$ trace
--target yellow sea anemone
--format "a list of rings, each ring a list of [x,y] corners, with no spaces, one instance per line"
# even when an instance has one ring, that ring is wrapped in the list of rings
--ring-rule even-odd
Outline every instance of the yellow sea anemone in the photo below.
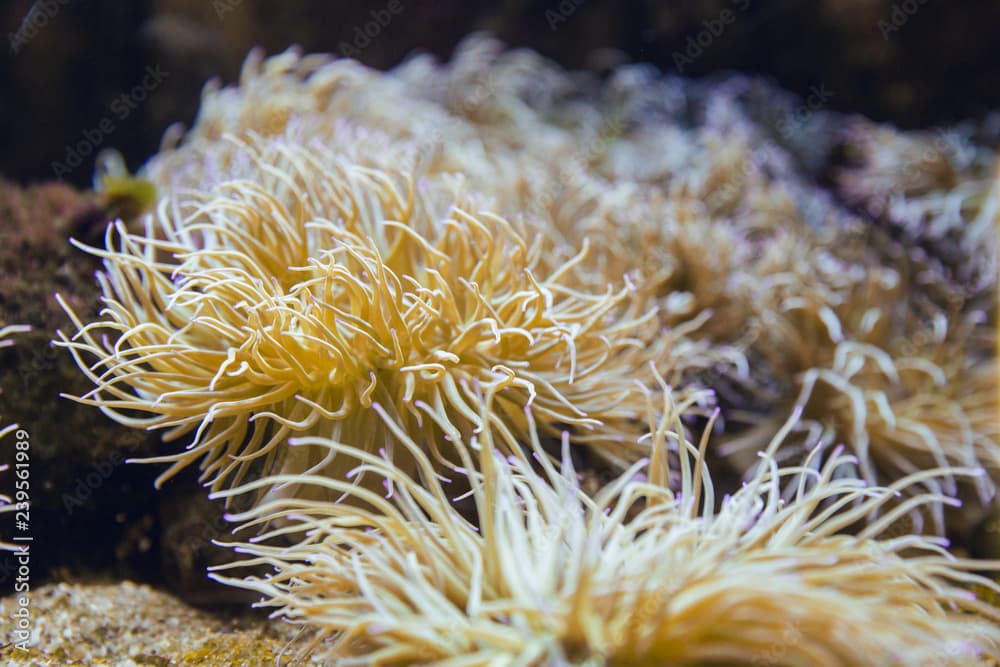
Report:
[[[734,84],[706,91],[637,67],[622,67],[605,80],[579,72],[569,72],[529,51],[506,48],[497,41],[475,34],[459,45],[449,63],[420,54],[383,73],[353,61],[290,51],[265,59],[259,50],[247,57],[238,85],[205,87],[197,121],[179,144],[169,138],[141,172],[163,193],[206,188],[257,170],[225,136],[324,147],[363,167],[411,172],[428,188],[459,178],[480,204],[534,234],[552,239],[535,266],[537,276],[573,265],[568,280],[587,292],[603,291],[608,279],[630,281],[635,288],[631,314],[637,318],[655,306],[664,332],[646,352],[675,385],[715,386],[741,404],[756,400],[760,393],[744,353],[751,324],[753,270],[762,248],[750,238],[761,230],[784,226],[786,216],[798,216],[804,188],[791,185],[788,155],[762,138]],[[582,238],[592,241],[586,261],[573,261]]]
[[[141,234],[128,232],[120,222],[108,228],[105,249],[83,248],[105,261],[103,320],[84,323],[64,304],[78,331],[70,338],[59,336],[96,388],[76,401],[95,406],[124,425],[165,430],[165,441],[192,437],[184,449],[153,460],[173,463],[160,482],[198,459],[214,490],[243,477],[256,462],[264,472],[302,473],[327,464],[330,451],[317,458],[281,446],[290,435],[320,435],[372,452],[395,449],[394,428],[431,448],[438,463],[457,460],[436,448],[442,438],[455,446],[488,425],[499,433],[503,447],[515,452],[527,426],[522,409],[529,405],[548,432],[567,428],[612,461],[632,458],[623,435],[643,409],[634,385],[639,334],[647,320],[619,317],[628,289],[590,293],[577,289],[568,278],[572,262],[556,273],[535,273],[543,245],[528,239],[501,217],[471,209],[460,193],[416,185],[406,176],[356,167],[322,150],[263,140],[259,145],[239,144],[245,172],[256,177],[224,183],[207,192],[164,198]],[[496,388],[495,408],[484,417],[478,403],[481,390]]]
[[[316,630],[315,640],[303,651],[345,665],[497,665],[818,665],[968,665],[985,656],[1000,657],[1000,612],[966,590],[972,583],[1000,592],[999,586],[970,572],[1000,565],[951,557],[941,539],[891,533],[895,520],[921,504],[949,501],[938,494],[921,494],[855,535],[841,533],[906,488],[944,471],[921,472],[887,487],[872,487],[837,472],[850,458],[835,453],[820,467],[780,468],[766,456],[743,489],[718,501],[704,461],[705,439],[696,447],[680,436],[678,411],[665,390],[662,413],[650,415],[652,455],[648,467],[640,462],[591,498],[580,491],[565,440],[561,470],[541,454],[534,465],[496,453],[488,428],[481,433],[480,473],[470,473],[479,524],[470,523],[451,503],[419,445],[399,431],[398,435],[419,462],[420,482],[382,458],[327,440],[304,438],[297,445],[324,446],[356,460],[357,468],[384,477],[393,490],[391,498],[324,477],[262,479],[221,495],[243,494],[263,485],[294,481],[356,496],[370,511],[343,504],[276,500],[234,517],[249,527],[280,524],[236,549],[252,557],[222,569],[249,565],[274,568],[270,574],[242,579],[215,575],[224,582],[260,592],[275,614]],[[669,490],[668,444],[679,443],[680,491]]]

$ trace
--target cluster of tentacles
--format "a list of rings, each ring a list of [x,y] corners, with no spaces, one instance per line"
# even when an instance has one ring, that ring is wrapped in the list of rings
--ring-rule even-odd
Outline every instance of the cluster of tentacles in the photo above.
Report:
[[[7,347],[15,342],[9,337],[13,334],[26,332],[31,329],[26,325],[7,325],[0,328],[0,348]],[[13,512],[17,507],[12,498],[8,495],[0,494],[0,514]],[[9,436],[16,433],[19,428],[18,424],[3,425],[0,421],[0,441],[5,440]],[[15,545],[3,541],[2,534],[0,534],[0,551],[14,549]],[[9,467],[7,464],[0,466],[0,472],[7,472]],[[11,460],[16,459],[12,455]]]
[[[700,448],[684,439],[681,412],[665,386],[651,396],[649,454],[592,497],[581,491],[566,437],[559,467],[553,464],[537,439],[530,444],[531,459],[501,456],[488,429],[465,450],[477,520],[474,524],[456,510],[420,445],[400,431],[399,439],[418,461],[418,474],[409,477],[391,462],[327,439],[293,439],[290,446],[328,448],[354,460],[356,469],[382,477],[393,491],[388,498],[326,476],[264,478],[223,496],[290,481],[353,497],[357,502],[316,504],[294,499],[274,500],[234,517],[245,529],[277,525],[235,549],[252,557],[223,569],[267,565],[274,574],[218,580],[260,592],[285,618],[317,628],[308,650],[341,664],[539,664],[757,665],[968,664],[998,651],[1000,611],[969,593],[969,583],[1000,593],[1000,586],[971,572],[990,564],[951,557],[944,539],[892,532],[911,506],[952,501],[945,495],[922,493],[851,536],[840,532],[888,504],[902,491],[940,473],[933,471],[908,476],[885,488],[835,473],[854,460],[836,449],[820,465],[818,448],[802,467],[780,467],[766,454],[740,491],[718,500],[704,457],[705,437]],[[681,482],[672,491],[668,450],[677,450]],[[958,469],[947,473],[973,476],[978,471]],[[652,409],[654,395],[664,404]]]
[[[140,234],[119,223],[107,228],[107,249],[85,248],[104,259],[104,320],[84,324],[68,309],[79,332],[64,341],[96,388],[78,401],[99,406],[121,423],[165,430],[165,441],[189,437],[185,450],[155,460],[173,462],[161,481],[198,459],[213,488],[242,479],[254,466],[293,474],[321,470],[336,478],[344,473],[329,456],[307,457],[283,446],[290,435],[322,435],[370,452],[396,450],[395,428],[412,434],[443,468],[460,465],[441,443],[460,440],[488,426],[498,432],[503,450],[512,453],[527,436],[523,409],[530,405],[548,433],[568,427],[614,461],[629,460],[628,436],[641,411],[634,376],[647,318],[620,317],[627,288],[592,292],[576,289],[568,279],[573,261],[556,273],[536,270],[544,247],[495,214],[476,211],[458,195],[444,203],[416,190],[410,177],[344,164],[329,155],[290,145],[269,143],[264,147],[240,146],[260,168],[260,178],[231,181],[178,201],[163,200]],[[480,395],[487,390],[497,396],[492,411],[480,411]],[[400,451],[395,463],[405,467],[406,451]],[[371,408],[376,402],[386,407],[382,415]]]
[[[911,192],[930,201],[910,232],[921,251],[887,233],[909,218],[875,139],[851,137],[870,162],[845,171],[838,186],[847,205],[866,209],[861,217],[797,175],[794,154],[748,113],[761,94],[748,84],[704,88],[625,67],[604,82],[571,76],[536,55],[472,39],[448,66],[420,56],[387,73],[291,52],[267,60],[251,55],[237,87],[207,87],[198,121],[180,145],[169,144],[143,169],[161,198],[139,221],[109,224],[103,248],[78,246],[103,260],[104,311],[85,323],[65,304],[76,331],[59,336],[95,389],[76,399],[131,427],[163,430],[165,479],[196,463],[217,498],[249,497],[253,508],[232,517],[256,535],[236,547],[253,574],[218,579],[260,592],[279,615],[315,630],[305,652],[343,664],[820,665],[968,664],[1000,656],[1000,617],[988,598],[1000,589],[981,573],[1000,564],[955,557],[944,535],[964,534],[991,506],[1000,471],[997,407],[995,238],[1000,186],[982,174],[988,150],[973,159],[975,191],[935,195],[933,178]],[[876,198],[858,174],[878,174]]]

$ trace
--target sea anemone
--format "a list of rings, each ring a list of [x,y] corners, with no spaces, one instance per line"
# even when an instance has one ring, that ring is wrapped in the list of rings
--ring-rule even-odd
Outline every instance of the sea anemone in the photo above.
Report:
[[[643,401],[634,386],[641,333],[650,318],[620,317],[628,289],[590,293],[576,288],[568,278],[573,261],[555,273],[536,273],[542,238],[533,241],[501,217],[475,210],[459,188],[417,187],[409,176],[357,167],[322,149],[263,140],[257,144],[238,143],[248,178],[220,184],[210,190],[163,198],[141,233],[129,232],[121,222],[108,226],[105,249],[80,247],[105,261],[100,279],[105,305],[102,320],[84,323],[63,303],[77,330],[73,337],[59,336],[96,388],[76,401],[95,406],[124,425],[165,430],[164,441],[192,436],[184,450],[150,460],[172,463],[160,483],[197,459],[214,490],[242,478],[258,463],[262,472],[303,473],[327,465],[332,449],[316,458],[282,446],[290,435],[316,435],[341,441],[368,452],[394,451],[396,428],[428,447],[445,468],[457,460],[438,450],[439,441],[467,442],[474,431],[490,425],[507,451],[517,452],[526,427],[522,409],[529,403],[546,432],[567,428],[610,460],[624,462],[634,457],[623,436],[638,425]],[[494,387],[498,394],[489,414],[479,410],[478,397],[483,387]]]
[[[1000,207],[1000,190],[995,183],[998,164],[995,148],[977,140],[971,127],[960,127],[920,132],[904,132],[858,119],[846,133],[845,151],[850,163],[837,176],[837,185],[844,199],[878,221],[893,227],[913,246],[922,246],[945,264],[967,290],[992,291],[997,284],[998,252],[995,221]]]
[[[0,514],[2,514],[14,511],[16,506],[10,496],[0,494]],[[7,436],[16,431],[20,427],[16,424],[12,424],[0,429],[0,441],[3,441]],[[18,547],[11,543],[5,542],[0,538],[0,551],[7,550],[13,550]],[[9,464],[0,464],[0,472],[6,472],[9,468]]]
[[[32,328],[27,325],[7,325],[0,328],[0,348],[7,347],[15,342],[7,337],[12,334],[29,332]],[[0,514],[14,511],[15,507],[10,497],[0,493]],[[17,423],[0,427],[0,442],[11,434],[18,430],[19,427]],[[0,538],[0,550],[12,550],[17,548],[16,545],[4,542]],[[6,464],[0,464],[0,472],[6,471],[10,466]]]
[[[221,496],[251,492],[260,486],[294,481],[356,496],[372,509],[360,512],[354,505],[275,500],[233,517],[247,528],[273,525],[248,543],[234,545],[250,559],[224,567],[273,567],[273,573],[243,579],[215,574],[222,582],[260,592],[275,614],[316,630],[314,641],[302,650],[342,664],[794,665],[966,665],[985,656],[1000,657],[1000,612],[967,591],[972,583],[999,592],[999,586],[969,571],[996,568],[1000,563],[958,559],[947,553],[944,539],[893,533],[896,520],[922,504],[952,501],[936,493],[922,493],[854,535],[842,533],[903,490],[936,475],[970,471],[923,471],[886,487],[871,487],[838,471],[853,461],[837,451],[821,466],[780,468],[766,455],[745,486],[718,504],[704,459],[708,432],[697,447],[681,436],[678,407],[664,387],[662,410],[649,414],[651,454],[591,498],[580,491],[565,437],[559,469],[542,454],[537,438],[535,464],[496,452],[488,427],[480,433],[478,472],[469,472],[479,525],[471,522],[453,507],[422,448],[402,431],[396,433],[418,462],[419,482],[385,459],[326,439],[302,438],[296,446],[323,446],[355,460],[357,468],[384,477],[393,491],[388,499],[340,480],[314,476],[255,481]],[[668,447],[678,444],[679,491],[672,491]]]
[[[10,335],[20,333],[26,333],[32,330],[31,329],[30,325],[7,325],[0,328],[0,348],[8,347],[14,345],[14,340],[9,338]]]
[[[257,167],[227,134],[255,142],[321,146],[362,167],[412,173],[419,184],[432,189],[459,178],[478,205],[547,240],[536,266],[536,276],[568,270],[567,279],[589,292],[603,292],[609,277],[632,284],[629,317],[640,317],[654,307],[663,332],[646,351],[675,385],[714,386],[729,404],[759,403],[760,389],[744,354],[752,329],[754,266],[763,246],[750,237],[785,225],[786,216],[798,216],[806,184],[793,184],[794,162],[780,147],[765,139],[745,106],[748,81],[740,76],[718,86],[702,87],[640,67],[621,67],[606,80],[580,72],[569,72],[529,51],[504,48],[498,41],[476,34],[461,43],[449,63],[420,54],[383,73],[353,61],[289,51],[266,59],[256,50],[245,61],[238,85],[205,87],[197,121],[180,143],[169,132],[162,149],[141,171],[163,193],[204,190],[233,179],[257,178]],[[586,258],[576,258],[581,239],[591,240]]]
[[[178,132],[167,132],[160,152],[142,170],[161,192],[187,188],[202,188],[230,179],[241,164],[232,158],[228,137],[278,139],[306,144],[317,143],[342,153],[347,159],[366,167],[417,172],[428,178],[460,173],[472,190],[492,200],[491,210],[509,219],[531,208],[533,198],[559,184],[558,175],[550,166],[576,158],[579,137],[561,123],[580,124],[563,115],[558,125],[553,120],[555,102],[570,100],[589,110],[591,103],[578,104],[577,88],[566,72],[529,51],[505,51],[497,41],[474,35],[460,45],[451,63],[441,65],[428,55],[415,55],[388,73],[370,69],[355,61],[319,54],[303,55],[296,48],[266,59],[260,50],[251,51],[242,68],[239,85],[221,88],[213,82],[204,88],[197,121],[178,144]]]
[[[744,471],[775,430],[794,408],[804,411],[798,434],[790,438],[776,454],[781,462],[803,454],[806,445],[822,440],[844,444],[858,459],[860,476],[870,484],[886,484],[921,470],[953,466],[984,467],[989,475],[960,481],[943,474],[925,481],[973,503],[947,520],[950,527],[959,528],[955,520],[976,522],[976,513],[991,501],[1000,476],[1000,433],[996,418],[996,387],[995,332],[986,314],[957,301],[946,307],[913,282],[913,262],[901,261],[892,268],[880,264],[876,253],[851,248],[851,240],[821,242],[826,235],[776,234],[772,248],[756,267],[760,272],[755,303],[760,330],[748,355],[752,365],[766,365],[774,379],[771,398],[763,408],[728,413],[729,423],[748,426],[731,430],[717,451],[732,456],[736,467]],[[937,514],[938,530],[944,530],[944,515]]]

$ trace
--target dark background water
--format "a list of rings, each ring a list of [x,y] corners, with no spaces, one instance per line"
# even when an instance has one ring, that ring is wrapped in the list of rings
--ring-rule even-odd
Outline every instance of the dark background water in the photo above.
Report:
[[[120,149],[133,170],[156,150],[163,132],[172,122],[192,122],[204,81],[217,76],[232,82],[247,51],[257,44],[274,54],[295,43],[310,51],[336,52],[380,68],[392,66],[417,48],[447,58],[460,38],[475,30],[488,30],[512,45],[532,47],[568,67],[602,69],[621,62],[650,62],[663,69],[697,77],[727,69],[766,75],[805,98],[818,89],[829,92],[828,108],[859,113],[912,128],[976,117],[1000,105],[1000,3],[934,0],[710,0],[667,2],[648,0],[509,0],[501,2],[469,2],[465,0],[409,0],[268,2],[255,0],[0,0],[0,25],[4,42],[0,63],[0,175],[24,182],[58,177],[76,185],[90,184],[94,154],[73,156],[73,146],[95,143]]]

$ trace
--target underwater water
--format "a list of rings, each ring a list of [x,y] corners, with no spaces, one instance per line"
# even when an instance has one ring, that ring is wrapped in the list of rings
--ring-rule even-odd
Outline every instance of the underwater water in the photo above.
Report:
[[[903,1],[649,3],[570,0],[530,3],[406,2],[268,4],[251,0],[124,2],[14,1],[0,9],[9,47],[0,61],[0,624],[5,665],[519,664],[532,665],[993,665],[1000,657],[996,483],[1000,478],[997,343],[1000,106],[988,27],[1000,24],[996,8]]]

